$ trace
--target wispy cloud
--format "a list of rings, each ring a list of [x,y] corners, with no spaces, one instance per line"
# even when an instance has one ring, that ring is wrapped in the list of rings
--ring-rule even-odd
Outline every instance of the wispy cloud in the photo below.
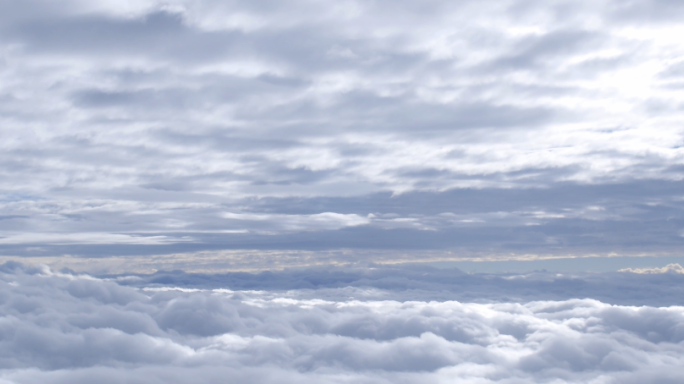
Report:
[[[684,274],[684,269],[680,264],[674,263],[676,264],[670,264],[664,267],[660,268],[627,268],[619,270],[621,272],[627,272],[641,274],[660,274],[669,273],[680,274]]]
[[[442,231],[468,223],[491,227],[489,234],[501,233],[493,223],[510,225],[527,234],[525,243],[541,247],[552,239],[568,246],[592,236],[602,236],[595,244],[615,250],[639,232],[641,246],[682,246],[671,234],[681,230],[679,192],[683,169],[681,87],[684,76],[678,17],[684,14],[681,6],[669,1],[585,1],[546,3],[510,0],[495,3],[430,1],[419,4],[351,1],[334,5],[311,2],[170,1],[104,2],[63,1],[59,7],[43,0],[0,4],[0,179],[2,230],[32,233],[128,233],[197,232],[272,236],[299,231],[301,248],[314,247],[305,234],[379,228]],[[517,201],[498,211],[483,208],[496,202],[479,199],[471,215],[455,212],[465,208],[455,199],[436,213],[432,202],[447,202],[455,191],[477,190],[490,198],[520,198],[519,190],[541,197],[540,189],[551,191],[540,200]],[[394,199],[411,194],[429,197],[403,214]],[[385,249],[404,235],[369,236]],[[624,229],[648,215],[652,230]],[[348,199],[345,207],[318,204],[324,199]],[[193,236],[196,245],[233,242]],[[632,190],[629,201],[612,195],[619,188]],[[591,193],[583,207],[572,193]],[[647,203],[675,206],[672,215]],[[308,205],[307,212],[294,212],[291,203]],[[434,241],[416,240],[419,247],[433,248]],[[606,207],[605,212],[589,211],[590,206]],[[353,205],[374,200],[372,208]],[[264,198],[271,204],[268,212],[262,211]],[[450,222],[439,214],[456,214]],[[226,220],[222,212],[238,215]]]
[[[28,233],[27,232],[10,234],[6,233],[0,233],[0,244],[32,244],[36,245],[47,244],[55,244],[59,245],[72,244],[85,244],[89,245],[96,244],[125,244],[148,245],[156,245],[192,241],[193,239],[189,237],[184,237],[176,238],[165,236],[139,236],[124,234],[100,233],[95,232],[75,233]]]

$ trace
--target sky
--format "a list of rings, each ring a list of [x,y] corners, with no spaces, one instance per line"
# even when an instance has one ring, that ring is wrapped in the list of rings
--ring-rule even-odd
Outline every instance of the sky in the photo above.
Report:
[[[159,1],[0,1],[0,254],[7,260],[29,258],[53,265],[108,270],[154,270],[205,259],[197,269],[247,269],[369,261],[378,262],[481,260],[529,260],[568,257],[679,256],[684,240],[684,127],[684,48],[680,39],[684,6],[678,1],[399,1]],[[102,262],[81,263],[84,257]],[[157,264],[142,268],[153,257]]]
[[[680,384],[684,375],[684,61],[684,2],[672,0],[391,0],[59,0],[0,0],[0,384],[226,384],[415,384]]]

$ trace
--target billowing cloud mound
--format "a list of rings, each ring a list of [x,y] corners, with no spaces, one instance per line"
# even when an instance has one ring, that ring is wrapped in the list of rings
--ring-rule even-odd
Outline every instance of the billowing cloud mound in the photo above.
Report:
[[[383,292],[370,288],[328,290],[314,299],[299,291],[239,291],[226,289],[198,290],[163,287],[131,288],[112,281],[6,264],[0,274],[0,376],[3,383],[344,383],[423,383],[428,382],[509,383],[678,383],[684,375],[684,307],[635,307],[611,305],[590,299],[517,303],[473,303],[453,301],[402,301],[377,299]]]

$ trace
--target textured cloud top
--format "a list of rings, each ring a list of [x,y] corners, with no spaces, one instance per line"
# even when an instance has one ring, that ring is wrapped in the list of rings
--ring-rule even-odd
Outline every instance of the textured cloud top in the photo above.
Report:
[[[682,87],[684,83],[684,48],[680,40],[684,8],[678,1],[417,1],[186,1],[79,1],[0,1],[0,248],[5,255],[142,255],[229,249],[313,250],[328,249],[387,249],[456,250],[485,254],[666,254],[682,246]]]
[[[293,383],[423,383],[427,382],[504,383],[673,383],[681,382],[684,351],[684,308],[679,306],[659,307],[614,305],[591,299],[509,302],[466,302],[434,298],[445,293],[424,282],[424,299],[394,299],[392,294],[402,294],[401,289],[376,289],[371,281],[367,286],[334,288],[325,290],[295,289],[246,290],[221,288],[184,288],[157,282],[138,288],[120,285],[139,282],[140,277],[131,276],[105,280],[83,275],[63,274],[6,263],[0,275],[0,383]],[[655,285],[667,291],[668,280]],[[415,279],[406,276],[396,278],[407,283]],[[624,275],[642,280],[641,274]],[[253,278],[266,283],[269,279]]]

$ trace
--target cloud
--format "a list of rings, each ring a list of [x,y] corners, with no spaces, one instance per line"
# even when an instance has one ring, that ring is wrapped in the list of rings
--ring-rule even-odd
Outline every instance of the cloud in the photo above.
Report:
[[[44,199],[7,197],[0,205],[0,232],[8,239],[0,247],[4,255],[23,255],[51,257],[57,254],[69,254],[81,257],[192,254],[221,250],[300,251],[303,258],[310,252],[354,250],[360,253],[356,259],[382,260],[369,255],[375,251],[413,252],[418,259],[509,258],[514,255],[547,257],[595,255],[674,255],[681,246],[681,226],[677,225],[682,216],[681,182],[635,182],[628,184],[596,185],[580,186],[569,184],[540,189],[460,189],[442,192],[410,192],[393,196],[389,193],[344,197],[289,197],[250,199],[226,199],[184,191],[160,189],[114,193],[106,199],[86,199],[75,201],[65,198]],[[97,247],[93,240],[106,238],[117,247]],[[159,244],[152,247],[133,243],[151,242],[153,236]],[[228,212],[233,218],[223,217]],[[50,236],[38,238],[41,233]]]
[[[370,383],[454,380],[495,383],[552,381],[583,382],[600,377],[606,382],[676,382],[681,364],[681,342],[684,338],[684,313],[679,306],[660,307],[611,305],[592,299],[477,303],[470,301],[381,299],[395,289],[346,288],[318,291],[305,290],[175,289],[139,289],[119,285],[113,281],[5,263],[0,274],[1,313],[0,376],[7,383],[70,382],[199,382],[366,382]]]
[[[534,259],[599,255],[672,255],[682,253],[684,149],[681,43],[683,7],[673,0],[594,1],[402,2],[223,1],[207,0],[82,1],[0,1],[0,253],[3,259],[31,259],[103,274],[95,277],[10,263],[0,266],[0,383],[155,383],[210,382],[395,383],[452,382],[679,383],[682,376],[683,302],[681,266],[634,268],[612,273],[467,274],[457,270],[436,270],[415,265],[380,265],[411,261]],[[115,275],[117,271],[145,271],[151,274]]]
[[[238,213],[224,212],[222,215],[223,218],[240,222],[265,222],[266,227],[274,224],[281,227],[276,229],[288,231],[317,230],[332,230],[347,227],[352,227],[369,224],[371,219],[354,214],[342,214],[331,212],[326,212],[310,215],[279,215]]]
[[[0,155],[0,230],[28,238],[42,232],[66,239],[73,233],[142,239],[148,236],[167,236],[155,246],[131,247],[121,253],[164,253],[171,239],[192,238],[193,250],[290,246],[302,249],[340,249],[354,231],[352,248],[390,248],[405,241],[424,249],[458,248],[460,243],[483,252],[510,253],[515,247],[539,248],[551,243],[575,251],[578,244],[600,253],[641,247],[657,252],[682,246],[671,235],[681,207],[676,188],[682,181],[681,66],[677,19],[682,8],[670,2],[563,2],[551,4],[512,0],[491,4],[433,1],[420,5],[382,1],[372,3],[352,1],[331,6],[299,0],[285,6],[268,1],[251,2],[185,1],[100,2],[66,1],[59,7],[41,0],[18,3],[0,2],[0,128],[3,139]],[[87,254],[93,244],[59,241],[47,253]],[[28,254],[16,239],[2,246],[3,254]],[[512,228],[519,240],[511,241],[501,227]],[[673,217],[663,209],[643,204],[675,207]],[[320,240],[310,240],[313,231],[321,233]],[[225,219],[223,211],[243,219]],[[473,192],[491,199],[472,199]],[[292,212],[305,205],[308,212]],[[397,201],[422,204],[402,206]]]
[[[15,244],[55,244],[59,245],[70,244],[126,244],[149,245],[155,245],[171,243],[192,241],[190,237],[176,238],[172,238],[165,236],[134,236],[123,234],[100,233],[89,232],[85,233],[70,233],[66,234],[44,233],[30,233],[8,234],[4,237],[0,237],[0,244],[12,245]]]
[[[660,274],[607,272],[583,272],[563,273],[540,270],[523,273],[466,273],[456,268],[437,269],[419,264],[378,265],[359,262],[345,266],[330,267],[319,261],[319,266],[294,265],[278,270],[264,270],[247,273],[243,271],[216,273],[209,267],[202,272],[187,273],[172,265],[150,274],[137,274],[133,275],[99,272],[103,276],[113,279],[124,285],[148,289],[152,287],[172,287],[195,290],[200,289],[208,290],[228,287],[239,290],[289,291],[298,290],[300,296],[314,299],[329,295],[341,294],[351,297],[364,297],[369,300],[428,301],[432,300],[470,302],[523,302],[544,300],[551,301],[591,298],[608,304],[634,306],[661,306],[684,305],[682,294],[682,284],[684,277],[677,273]],[[261,255],[254,253],[244,257],[251,259],[261,258],[283,262],[283,255]],[[330,255],[334,261],[344,260],[344,255]],[[296,254],[290,256],[295,260],[303,258]],[[650,262],[659,262],[657,257]],[[314,260],[313,255],[305,255]]]
[[[661,274],[665,273],[684,274],[684,268],[677,263],[673,264],[670,264],[662,268],[627,268],[619,270],[619,272],[627,272],[641,274]]]

